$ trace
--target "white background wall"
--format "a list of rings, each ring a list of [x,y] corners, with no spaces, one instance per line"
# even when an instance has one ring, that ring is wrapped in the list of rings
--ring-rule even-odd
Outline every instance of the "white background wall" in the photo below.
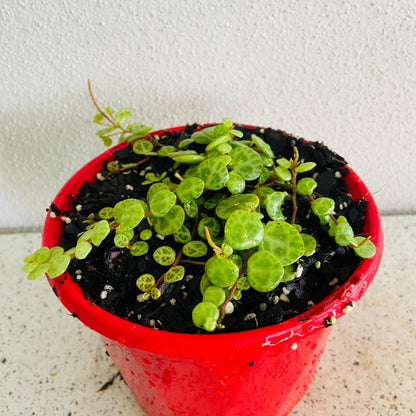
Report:
[[[382,213],[416,213],[416,106],[416,3],[412,0],[257,1],[253,0],[146,0],[60,0],[2,0],[0,7],[0,196],[1,207],[0,230],[40,227],[47,207],[61,186],[78,168],[104,149],[90,121],[95,113],[87,92],[87,78],[91,79],[98,102],[118,108],[130,106],[138,120],[158,128],[198,121],[219,121],[226,115],[235,121],[275,127],[311,139],[321,140],[346,158],[374,193]]]

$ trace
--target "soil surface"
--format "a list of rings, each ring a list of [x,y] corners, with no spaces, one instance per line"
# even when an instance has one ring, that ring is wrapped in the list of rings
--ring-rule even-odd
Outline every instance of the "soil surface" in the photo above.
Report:
[[[155,237],[148,241],[150,249],[146,255],[135,257],[129,254],[128,250],[115,247],[111,234],[100,246],[95,248],[85,260],[73,260],[69,268],[70,273],[91,302],[124,319],[147,326],[170,331],[191,333],[198,331],[192,323],[191,312],[195,305],[201,301],[200,280],[204,267],[185,263],[186,275],[182,281],[171,284],[162,283],[159,288],[163,294],[159,299],[138,302],[137,297],[142,293],[136,286],[136,280],[142,273],[151,273],[157,278],[167,270],[154,261],[152,254],[156,248],[162,245],[169,245],[177,251],[182,247],[170,235],[163,239]],[[319,242],[316,252],[311,257],[304,257],[299,260],[297,277],[292,281],[279,284],[275,290],[263,294],[250,289],[243,292],[241,300],[233,300],[234,312],[225,316],[224,323],[226,332],[255,328],[277,323],[303,312],[324,298],[350,277],[360,260],[351,249],[338,246],[319,223],[318,218],[310,214],[310,204],[306,197],[298,196],[298,211],[296,221]],[[113,206],[123,198],[144,198],[150,185],[142,185],[146,172],[161,173],[172,170],[173,162],[170,158],[157,156],[136,168],[116,173],[109,173],[105,165],[94,183],[85,183],[73,201],[73,210],[63,213],[53,204],[50,209],[59,215],[63,215],[66,223],[61,243],[66,249],[74,246],[78,234],[85,230],[89,215],[104,207]],[[352,201],[343,177],[348,171],[345,160],[318,142],[307,142],[279,130],[257,128],[249,129],[237,127],[249,136],[254,133],[265,140],[272,148],[277,158],[293,158],[293,145],[297,146],[302,159],[318,163],[313,175],[318,184],[316,191],[318,195],[332,197],[336,202],[336,214],[345,216],[356,233],[361,232],[366,204],[364,200]],[[196,124],[187,126],[183,132],[165,132],[156,139],[163,145],[175,145],[200,127]],[[134,154],[128,146],[114,153],[116,160],[123,164],[140,161],[144,156]],[[291,204],[282,211],[291,218]],[[138,226],[144,229],[148,226],[145,220]],[[199,145],[193,144],[191,148],[202,150]],[[184,170],[184,164],[174,171]],[[186,224],[192,229],[192,219]],[[209,253],[206,258],[197,259],[203,261],[213,254]],[[210,191],[203,195],[208,200]],[[214,212],[206,209],[207,214]]]

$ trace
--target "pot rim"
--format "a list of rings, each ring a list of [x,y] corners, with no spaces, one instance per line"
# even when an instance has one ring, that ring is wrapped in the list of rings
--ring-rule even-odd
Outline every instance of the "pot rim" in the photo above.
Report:
[[[86,325],[106,338],[112,339],[129,348],[137,348],[162,355],[179,356],[186,358],[199,358],[217,356],[230,356],[239,351],[249,352],[250,350],[277,346],[292,346],[302,338],[326,327],[325,320],[332,317],[338,319],[353,308],[364,293],[373,279],[380,263],[383,249],[383,237],[381,221],[375,202],[370,192],[362,180],[348,165],[349,173],[344,177],[348,185],[353,199],[363,198],[368,202],[364,232],[371,236],[376,248],[376,255],[370,259],[363,259],[350,278],[341,286],[328,296],[305,312],[282,322],[265,327],[223,334],[188,334],[152,329],[123,319],[104,310],[85,298],[79,285],[74,281],[68,272],[57,278],[48,280],[54,291],[65,307]],[[102,153],[93,159],[76,172],[59,191],[53,202],[59,208],[65,210],[70,206],[68,195],[76,193],[86,180],[93,180],[97,172],[102,169],[103,163],[114,159],[112,153],[128,144],[122,143]],[[43,246],[53,247],[58,244],[63,228],[62,220],[47,215],[42,235]],[[152,135],[161,135],[166,131],[175,131],[182,130],[187,126],[178,126],[153,132]],[[254,126],[244,125],[250,129]],[[208,124],[201,124],[202,128]]]

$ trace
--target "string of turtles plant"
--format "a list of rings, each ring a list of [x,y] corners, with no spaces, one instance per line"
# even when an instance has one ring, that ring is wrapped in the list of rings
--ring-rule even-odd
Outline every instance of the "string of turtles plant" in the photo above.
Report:
[[[355,235],[346,218],[335,214],[335,200],[315,194],[317,183],[312,177],[303,175],[298,181],[298,174],[312,173],[316,165],[302,160],[295,146],[292,159],[277,158],[270,146],[254,133],[248,139],[226,118],[219,124],[198,130],[175,146],[161,144],[150,135],[151,128],[139,123],[130,123],[131,112],[125,108],[115,114],[110,108],[101,109],[96,102],[89,86],[91,97],[98,111],[93,122],[105,126],[96,133],[106,145],[111,145],[113,137],[129,142],[134,152],[143,157],[136,163],[124,166],[112,161],[107,166],[110,173],[130,169],[155,157],[165,157],[173,160],[175,175],[147,173],[143,184],[148,185],[147,194],[141,199],[126,199],[89,216],[86,231],[79,236],[75,246],[65,251],[62,247],[42,248],[26,258],[23,269],[32,281],[45,273],[53,279],[65,272],[72,258],[84,259],[111,234],[115,246],[128,249],[132,256],[143,256],[149,252],[148,240],[155,235],[164,236],[172,235],[182,248],[177,252],[167,244],[159,247],[152,253],[154,260],[166,270],[159,277],[146,273],[137,277],[137,287],[141,290],[140,301],[158,299],[161,295],[159,288],[162,282],[170,284],[182,280],[186,274],[186,264],[201,264],[205,268],[200,281],[201,301],[192,310],[192,319],[195,326],[210,332],[224,327],[222,322],[226,314],[233,311],[232,299],[243,300],[243,292],[250,288],[260,292],[270,292],[281,283],[295,279],[299,259],[310,256],[316,251],[317,242],[313,236],[306,233],[296,221],[298,198],[303,197],[309,201],[311,210],[339,246],[350,247],[361,258],[373,257],[376,249],[369,237]],[[283,213],[284,204],[290,204],[292,215],[288,220]],[[204,152],[197,152],[189,148],[192,143],[204,146]],[[149,227],[139,232],[141,221],[146,221]],[[184,165],[181,176],[176,169]],[[207,192],[214,196],[205,198]]]

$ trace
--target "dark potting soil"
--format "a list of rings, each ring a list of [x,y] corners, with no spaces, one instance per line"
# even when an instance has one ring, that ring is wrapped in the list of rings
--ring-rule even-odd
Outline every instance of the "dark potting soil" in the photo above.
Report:
[[[198,331],[192,323],[191,312],[195,305],[201,301],[200,280],[204,270],[203,265],[185,264],[186,274],[182,281],[170,284],[162,283],[159,287],[161,294],[160,299],[143,301],[140,296],[141,292],[136,285],[137,278],[144,273],[152,273],[156,278],[168,270],[154,261],[152,254],[157,247],[168,244],[177,252],[183,247],[170,236],[160,238],[153,236],[149,242],[149,250],[147,254],[137,257],[130,255],[129,250],[116,247],[111,234],[99,247],[94,247],[86,260],[72,260],[69,270],[74,279],[81,287],[85,296],[94,304],[124,319],[147,326],[170,331],[192,333]],[[299,259],[296,279],[279,284],[275,290],[267,293],[261,293],[251,289],[243,291],[241,300],[232,300],[234,312],[225,316],[223,333],[260,327],[277,323],[303,312],[327,296],[346,281],[361,261],[350,248],[338,246],[315,216],[310,214],[310,204],[306,197],[298,196],[298,210],[296,221],[308,233],[314,236],[319,243],[315,254]],[[115,204],[125,198],[143,198],[151,184],[142,184],[148,172],[159,173],[172,172],[173,161],[169,158],[156,156],[149,161],[131,169],[116,173],[109,173],[105,163],[94,184],[86,181],[73,201],[73,209],[62,213],[53,204],[50,209],[64,219],[65,225],[61,245],[67,248],[75,246],[77,235],[85,230],[91,213]],[[316,194],[335,199],[337,214],[345,216],[356,234],[362,230],[364,213],[367,203],[363,200],[353,201],[343,178],[348,172],[345,160],[319,142],[307,142],[279,130],[257,128],[249,129],[238,126],[248,138],[254,133],[265,140],[272,148],[277,158],[283,157],[290,159],[293,155],[293,146],[297,146],[301,158],[305,161],[313,161],[317,163],[313,176],[318,184]],[[165,132],[156,139],[163,145],[176,145],[200,127],[194,124],[179,132]],[[145,157],[133,153],[129,145],[114,153],[115,159],[121,164],[137,162]],[[291,204],[283,210],[286,217],[291,218]],[[194,225],[194,218],[184,222],[191,230]],[[193,144],[189,147],[198,151],[204,151],[199,144]],[[201,211],[211,216],[214,209],[207,209],[202,206]],[[180,165],[174,170],[181,174],[187,166]],[[143,220],[138,227],[142,229],[150,226]],[[213,191],[204,192],[205,199],[209,199]],[[198,260],[203,262],[211,256],[210,251],[206,257]],[[95,215],[94,220],[101,219]]]

